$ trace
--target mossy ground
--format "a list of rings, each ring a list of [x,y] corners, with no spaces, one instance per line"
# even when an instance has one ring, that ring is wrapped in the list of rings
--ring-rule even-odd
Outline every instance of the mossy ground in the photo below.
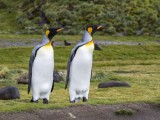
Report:
[[[136,102],[160,103],[160,80],[159,82],[160,74],[160,44],[147,44],[145,45],[115,45],[101,46],[103,50],[101,51],[94,51],[93,64],[93,78],[92,78],[88,103],[83,103],[81,102],[77,104],[112,104]],[[6,78],[0,78],[0,87],[4,87],[9,85],[13,85],[18,87],[21,95],[21,99],[15,100],[10,100],[6,101],[2,100],[0,102],[0,111],[13,111],[30,110],[40,108],[61,108],[67,106],[74,105],[69,103],[69,97],[68,90],[64,90],[64,83],[56,83],[53,93],[51,93],[50,100],[48,105],[43,105],[41,99],[38,104],[30,103],[31,94],[27,94],[27,85],[20,85],[16,84],[16,80],[17,76],[20,76],[22,72],[28,70],[28,63],[32,48],[30,47],[17,47],[15,48],[0,48],[0,53],[1,57],[0,62],[0,73],[5,73]],[[58,69],[60,71],[66,71],[67,63],[71,50],[73,46],[66,47],[62,46],[54,46],[55,56],[55,69]],[[128,82],[132,86],[129,88],[117,88],[97,89],[99,82],[106,81],[110,81],[115,80]]]

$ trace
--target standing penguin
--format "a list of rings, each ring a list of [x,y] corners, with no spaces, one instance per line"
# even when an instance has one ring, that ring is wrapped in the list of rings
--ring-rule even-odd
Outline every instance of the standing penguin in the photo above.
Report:
[[[94,47],[94,43],[92,39],[93,34],[97,31],[100,30],[102,30],[102,26],[98,25],[90,25],[92,26],[87,26],[83,34],[82,40],[72,49],[70,57],[68,62],[67,71],[67,75],[65,89],[66,89],[69,83],[69,88],[70,102],[73,103],[78,101],[82,98],[83,98],[83,102],[87,102],[88,100],[88,98],[90,83],[92,67],[92,59]]]
[[[32,91],[32,97],[31,102],[39,103],[38,102],[39,99],[43,99],[43,103],[46,104],[48,104],[50,94],[53,90],[54,84],[53,80],[54,62],[54,52],[53,48],[52,41],[53,36],[57,34],[57,33],[63,29],[64,28],[49,28],[45,33],[41,42],[41,43],[36,46],[35,47],[32,51],[32,52],[29,63],[29,76],[28,91],[28,95],[31,89]]]

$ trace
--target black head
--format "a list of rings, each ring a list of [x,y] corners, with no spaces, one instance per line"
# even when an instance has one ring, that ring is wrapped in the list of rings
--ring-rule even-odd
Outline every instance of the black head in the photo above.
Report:
[[[45,33],[49,40],[51,41],[53,37],[54,36],[59,32],[65,28],[59,28],[61,27],[57,28],[50,28],[46,30],[46,33]]]
[[[93,34],[97,31],[99,31],[103,29],[103,26],[101,25],[88,25],[86,28],[86,29],[89,33],[89,34],[93,36]]]

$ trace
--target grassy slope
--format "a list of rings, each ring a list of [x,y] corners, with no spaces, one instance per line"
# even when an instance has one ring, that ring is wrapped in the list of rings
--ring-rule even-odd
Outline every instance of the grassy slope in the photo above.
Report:
[[[159,54],[160,49],[160,45],[150,45],[138,46],[113,45],[109,46],[103,46],[103,51],[94,51],[93,76],[93,81],[91,82],[91,86],[89,98],[89,102],[86,104],[113,104],[131,102],[145,102],[160,103],[160,98],[159,100],[160,95],[159,90],[160,92],[160,83],[159,79],[160,75],[160,52]],[[0,84],[1,87],[8,85],[15,85],[20,89],[21,99],[17,100],[5,101],[1,100],[0,103],[1,108],[0,111],[16,111],[33,109],[38,108],[58,108],[71,105],[68,101],[68,91],[64,89],[64,83],[56,83],[54,91],[51,95],[50,102],[48,105],[42,105],[41,100],[39,104],[33,104],[29,102],[31,98],[31,94],[27,95],[27,86],[23,85],[16,85],[15,79],[15,75],[17,74],[15,69],[28,69],[28,62],[30,54],[32,48],[7,48],[5,49],[0,49],[1,58],[0,61],[0,68],[3,68],[5,66],[9,68],[13,77],[8,77],[5,81],[5,83],[3,79],[3,84]],[[66,66],[69,54],[72,47],[55,47],[55,68],[63,70],[66,70]],[[97,86],[100,81],[110,81],[115,80],[126,81],[131,84],[132,88],[116,88],[102,89],[98,89]]]
[[[19,0],[14,1],[14,2],[11,0],[2,0],[7,6],[8,7],[4,9],[0,9],[0,33],[10,33],[12,30],[12,32],[16,31],[20,31],[18,30],[19,28],[16,22],[16,17],[19,13],[18,9],[17,8],[18,3],[20,3]]]
[[[16,12],[8,13],[8,11],[4,10],[0,10],[0,14],[1,12],[0,17],[0,23],[4,23],[2,24],[0,24],[0,29],[1,27],[0,32],[3,33],[4,31],[7,32],[18,30],[18,27],[16,26],[15,25],[16,22],[15,17],[17,13]],[[9,14],[11,15],[8,15]]]

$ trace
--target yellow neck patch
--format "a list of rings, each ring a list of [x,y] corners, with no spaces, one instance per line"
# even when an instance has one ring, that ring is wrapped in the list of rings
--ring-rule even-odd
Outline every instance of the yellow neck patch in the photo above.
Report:
[[[46,35],[47,37],[50,32],[48,29],[46,32]]]
[[[51,47],[51,45],[52,47],[51,42],[47,43],[44,47]]]
[[[88,31],[91,35],[92,32],[92,29],[93,28],[89,27],[88,30]]]
[[[91,41],[84,45],[88,47],[89,46],[95,45],[94,44],[94,43],[92,39]]]

